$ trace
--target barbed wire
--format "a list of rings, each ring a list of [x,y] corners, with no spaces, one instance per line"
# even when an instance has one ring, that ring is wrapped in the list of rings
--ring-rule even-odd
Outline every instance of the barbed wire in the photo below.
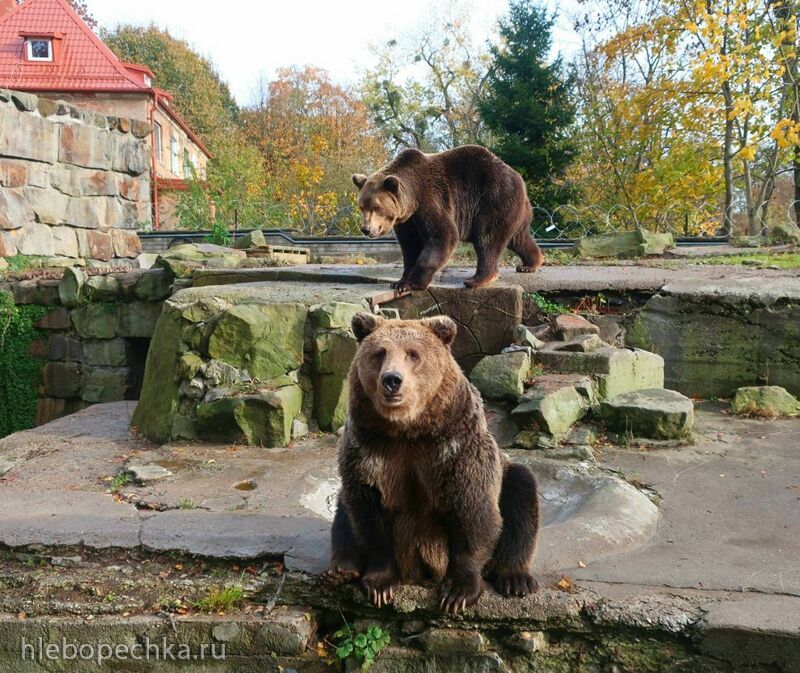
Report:
[[[565,204],[552,209],[533,205],[532,231],[539,240],[574,240],[587,235],[642,230],[660,233],[670,233],[680,237],[727,238],[736,233],[745,233],[749,230],[748,223],[753,220],[758,233],[764,233],[777,223],[795,224],[795,207],[800,201],[792,201],[785,209],[773,209],[769,218],[766,204],[762,204],[750,219],[740,205],[731,205],[726,212],[713,203],[690,207],[674,203],[665,207],[647,202],[631,205],[618,203],[606,208],[596,204]],[[305,236],[321,237],[330,236],[360,236],[361,214],[356,206],[307,208],[272,202],[256,201],[228,201],[223,204],[215,204],[214,217],[232,231],[257,228],[290,230]]]

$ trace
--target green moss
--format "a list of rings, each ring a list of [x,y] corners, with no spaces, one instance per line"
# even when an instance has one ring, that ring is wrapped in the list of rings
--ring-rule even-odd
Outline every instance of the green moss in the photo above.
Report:
[[[10,294],[0,292],[0,437],[32,427],[35,421],[40,373],[44,360],[29,357],[29,347],[32,342],[42,335],[33,325],[49,311],[47,307],[35,305],[15,305]]]

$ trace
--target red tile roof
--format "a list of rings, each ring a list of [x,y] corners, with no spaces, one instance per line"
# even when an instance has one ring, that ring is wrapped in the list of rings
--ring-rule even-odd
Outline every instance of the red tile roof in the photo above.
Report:
[[[152,74],[145,66],[122,63],[73,10],[66,0],[26,0],[0,18],[0,87],[5,88],[41,91],[134,91],[149,92],[151,88],[144,78]],[[54,62],[27,62],[25,55],[25,35],[54,36]]]

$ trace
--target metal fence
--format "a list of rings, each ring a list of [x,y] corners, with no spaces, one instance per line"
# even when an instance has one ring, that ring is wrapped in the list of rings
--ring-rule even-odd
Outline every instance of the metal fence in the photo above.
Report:
[[[607,208],[590,205],[564,205],[551,210],[534,206],[533,211],[532,230],[537,239],[544,241],[573,241],[586,235],[629,231],[640,229],[656,232],[668,232],[679,238],[728,239],[734,233],[747,233],[749,219],[739,206],[732,207],[725,218],[720,208],[710,205],[688,207],[677,204],[665,207],[647,203],[633,205],[618,204]],[[255,229],[282,229],[296,232],[300,235],[314,237],[339,236],[360,236],[361,215],[356,206],[349,205],[325,211],[309,209],[304,212],[286,205],[256,201],[222,203],[212,210],[212,216],[232,231]],[[760,230],[765,231],[777,222],[794,223],[795,201],[786,207],[758,213],[754,216]],[[210,222],[196,229],[207,229]]]

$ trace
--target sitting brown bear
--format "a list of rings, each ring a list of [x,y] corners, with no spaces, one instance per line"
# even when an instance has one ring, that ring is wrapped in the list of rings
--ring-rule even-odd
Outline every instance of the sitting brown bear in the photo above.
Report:
[[[322,580],[335,584],[360,579],[369,597],[379,607],[391,601],[399,584],[429,579],[442,584],[442,609],[454,613],[477,601],[483,590],[485,576],[501,594],[521,596],[538,589],[529,571],[538,535],[538,502],[535,478],[527,467],[509,463],[488,431],[481,398],[454,361],[449,348],[456,334],[456,324],[446,316],[417,321],[387,320],[362,312],[354,317],[351,325],[359,344],[349,375],[349,414],[339,449],[339,469],[343,484],[332,529],[332,563]]]
[[[436,154],[425,154],[415,149],[404,149],[395,160],[370,176],[353,174],[353,182],[359,188],[358,205],[362,213],[362,232],[371,238],[388,234],[393,227],[403,255],[404,269],[401,279],[391,285],[401,291],[427,288],[436,273],[446,265],[460,240],[472,242],[477,256],[476,274],[464,282],[467,287],[476,288],[491,284],[498,276],[498,260],[507,246],[522,259],[516,271],[528,273],[536,271],[543,263],[543,255],[530,233],[532,210],[522,177],[488,150],[480,146],[468,145]]]

